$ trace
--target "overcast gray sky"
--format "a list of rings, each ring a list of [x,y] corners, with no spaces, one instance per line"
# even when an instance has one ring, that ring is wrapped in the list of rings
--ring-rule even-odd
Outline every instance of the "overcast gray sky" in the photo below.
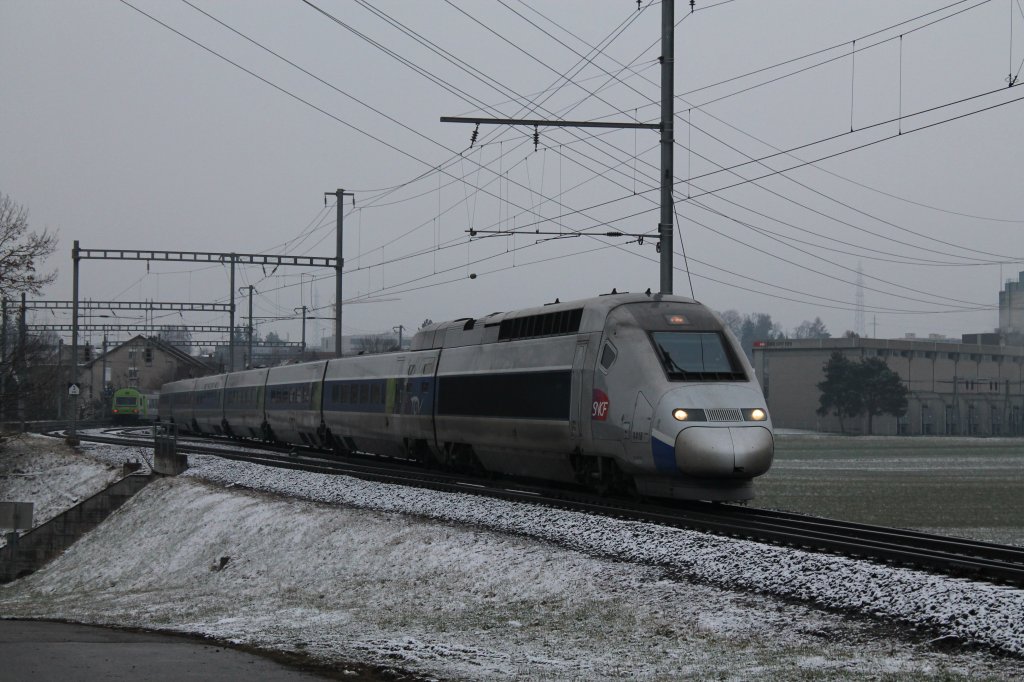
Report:
[[[61,247],[47,264],[61,273],[45,298],[71,298],[71,242],[85,247],[334,255],[334,209],[323,205],[323,192],[341,187],[357,193],[345,216],[346,297],[378,300],[345,308],[345,334],[365,333],[564,300],[606,292],[659,287],[654,240],[568,238],[545,241],[527,234],[469,241],[467,229],[656,233],[658,133],[544,128],[534,152],[532,130],[485,126],[470,150],[471,127],[438,122],[445,115],[653,121],[657,119],[660,5],[630,0],[424,0],[397,2],[342,0],[228,2],[169,0],[0,0],[0,189],[28,208],[33,227],[60,230]],[[835,335],[854,327],[858,264],[863,268],[866,332],[888,337],[994,329],[999,282],[1024,269],[1022,169],[1024,89],[1006,87],[1024,59],[1024,11],[1019,0],[697,1],[695,12],[678,2],[676,42],[676,199],[695,297],[716,309],[769,313],[788,330],[819,315]],[[229,293],[226,267],[83,261],[81,296],[95,299],[223,301]],[[330,304],[335,286],[328,270],[246,267],[237,284],[257,286],[256,316],[290,315],[295,306]],[[675,293],[691,294],[682,254],[676,256]],[[300,325],[293,321],[260,325],[297,341]],[[226,324],[226,315],[192,315],[191,324]],[[725,171],[720,169],[797,147],[795,152]],[[806,162],[795,170],[736,184]],[[309,331],[314,342],[331,323]],[[66,321],[47,312],[35,321]]]

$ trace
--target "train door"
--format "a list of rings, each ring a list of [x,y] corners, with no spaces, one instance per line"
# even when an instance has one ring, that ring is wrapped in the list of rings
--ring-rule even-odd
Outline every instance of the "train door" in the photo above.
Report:
[[[571,381],[570,433],[573,438],[578,438],[582,437],[581,418],[581,410],[585,395],[587,397],[587,402],[589,406],[589,393],[584,391],[585,375],[585,363],[588,340],[584,339],[577,342],[572,366]]]

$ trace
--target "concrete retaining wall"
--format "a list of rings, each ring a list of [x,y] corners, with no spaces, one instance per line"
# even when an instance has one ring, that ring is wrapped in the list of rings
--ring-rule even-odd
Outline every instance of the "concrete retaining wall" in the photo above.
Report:
[[[83,501],[69,510],[19,537],[15,534],[8,534],[8,544],[0,549],[0,583],[6,583],[33,572],[60,554],[84,534],[97,526],[131,497],[153,480],[152,475],[128,475],[99,493]]]

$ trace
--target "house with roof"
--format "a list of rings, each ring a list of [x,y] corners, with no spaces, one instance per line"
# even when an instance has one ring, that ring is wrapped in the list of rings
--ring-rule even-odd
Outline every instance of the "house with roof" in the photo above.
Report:
[[[119,388],[135,388],[144,393],[157,393],[165,383],[188,378],[205,376],[215,373],[215,368],[160,338],[137,335],[132,339],[94,355],[90,346],[85,346],[80,352],[85,354],[79,367],[78,379],[81,395],[84,399],[106,398]]]

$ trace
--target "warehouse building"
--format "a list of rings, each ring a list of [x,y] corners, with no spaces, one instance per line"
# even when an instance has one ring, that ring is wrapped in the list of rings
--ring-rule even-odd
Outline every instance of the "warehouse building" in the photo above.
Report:
[[[978,334],[963,336],[964,342],[851,338],[762,341],[753,344],[754,366],[766,397],[775,427],[832,432],[840,432],[839,420],[831,415],[817,415],[820,393],[816,385],[824,379],[824,366],[833,352],[840,352],[853,362],[872,357],[880,357],[898,374],[909,391],[907,414],[899,418],[887,415],[873,418],[873,433],[883,435],[952,435],[999,436],[1024,434],[1023,412],[1024,347],[999,345],[1001,334]],[[844,420],[846,433],[863,434],[868,429],[865,418]]]

